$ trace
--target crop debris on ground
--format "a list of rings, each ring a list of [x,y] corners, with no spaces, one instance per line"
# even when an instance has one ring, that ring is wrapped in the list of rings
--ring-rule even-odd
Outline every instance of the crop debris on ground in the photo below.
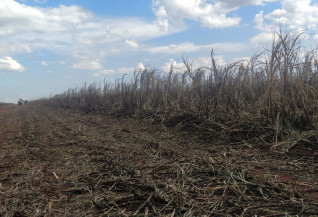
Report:
[[[193,69],[191,63],[185,59],[184,63],[187,70],[183,73],[175,73],[172,65],[170,74],[163,75],[151,68],[136,71],[131,81],[126,81],[125,77],[114,83],[93,84],[79,89],[71,89],[62,94],[30,102],[23,106],[0,104],[0,216],[185,216],[318,216],[318,210],[318,100],[318,62],[315,51],[304,52],[302,44],[304,33],[277,33],[271,50],[266,50],[252,57],[250,61],[242,61],[218,66],[211,51],[211,68]]]

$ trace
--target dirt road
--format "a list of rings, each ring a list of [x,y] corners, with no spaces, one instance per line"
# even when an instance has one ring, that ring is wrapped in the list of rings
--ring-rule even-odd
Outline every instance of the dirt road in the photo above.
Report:
[[[213,216],[250,216],[254,214],[266,216],[279,216],[284,214],[310,216],[318,215],[317,190],[317,170],[314,165],[318,161],[314,154],[306,163],[299,164],[300,159],[276,154],[270,155],[250,146],[226,147],[199,142],[193,135],[154,122],[150,119],[118,118],[106,115],[87,114],[29,104],[24,106],[0,106],[0,216],[171,216],[196,216],[200,215]],[[277,170],[277,164],[285,164],[284,171]]]

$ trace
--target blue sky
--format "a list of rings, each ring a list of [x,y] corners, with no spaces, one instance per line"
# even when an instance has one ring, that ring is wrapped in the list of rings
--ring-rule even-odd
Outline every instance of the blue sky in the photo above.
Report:
[[[31,100],[52,95],[63,92],[68,89],[80,87],[85,83],[101,82],[105,79],[111,82],[125,74],[132,74],[134,69],[149,66],[155,67],[164,73],[168,71],[173,63],[176,72],[183,72],[182,58],[186,58],[193,62],[193,67],[210,66],[209,52],[213,49],[220,64],[242,58],[250,57],[259,50],[270,44],[274,30],[278,29],[280,25],[287,26],[289,30],[298,31],[307,28],[311,34],[307,37],[315,43],[318,39],[317,27],[318,23],[318,1],[301,0],[120,0],[0,0],[0,102],[15,102],[20,98]]]

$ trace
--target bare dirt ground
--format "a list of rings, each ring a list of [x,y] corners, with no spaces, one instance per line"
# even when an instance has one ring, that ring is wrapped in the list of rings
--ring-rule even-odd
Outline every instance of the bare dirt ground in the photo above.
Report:
[[[177,126],[173,127],[159,123],[149,118],[121,118],[105,115],[90,114],[38,106],[30,104],[23,106],[0,106],[0,216],[181,216],[318,216],[318,151],[315,146],[309,146],[305,144],[294,145],[289,152],[280,152],[244,142],[226,145],[221,142],[216,144],[203,140],[193,132],[183,131]]]

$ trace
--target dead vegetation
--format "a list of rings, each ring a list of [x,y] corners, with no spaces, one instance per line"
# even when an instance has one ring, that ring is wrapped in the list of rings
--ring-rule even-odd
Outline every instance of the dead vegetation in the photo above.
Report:
[[[109,83],[86,85],[80,89],[71,89],[62,94],[46,99],[39,100],[38,103],[56,107],[97,113],[112,114],[119,117],[123,116],[150,117],[157,123],[161,123],[167,126],[174,126],[189,132],[199,133],[200,139],[213,140],[224,136],[224,142],[238,142],[245,141],[277,150],[280,149],[285,151],[292,147],[300,135],[316,137],[318,102],[318,79],[317,75],[318,65],[316,50],[306,50],[302,43],[306,40],[305,32],[289,32],[285,34],[280,32],[273,35],[274,37],[271,49],[266,49],[254,56],[248,61],[240,61],[224,65],[217,65],[212,50],[211,55],[211,68],[203,68],[193,69],[191,64],[185,58],[184,63],[187,70],[182,73],[175,73],[172,65],[170,74],[162,74],[157,70],[150,68],[135,71],[131,81],[126,81],[124,76],[121,80],[111,84]]]
[[[51,106],[72,109],[79,109],[88,112],[112,113],[119,115],[155,116],[163,122],[170,118],[175,119],[182,116],[190,116],[197,126],[199,120],[208,120],[222,125],[226,128],[230,128],[236,125],[237,129],[242,130],[253,124],[255,131],[259,131],[258,126],[260,122],[263,128],[268,128],[268,134],[273,138],[267,138],[277,143],[288,138],[292,131],[316,130],[317,110],[317,96],[318,80],[317,75],[318,63],[316,57],[316,50],[305,51],[301,43],[306,39],[304,33],[290,33],[285,34],[279,33],[275,34],[271,50],[265,50],[254,56],[248,61],[240,61],[224,65],[217,65],[212,50],[211,55],[211,67],[194,69],[188,61],[184,60],[187,71],[175,74],[172,65],[170,73],[165,75],[154,69],[148,68],[141,70],[136,70],[132,81],[126,81],[124,76],[121,80],[114,83],[94,84],[78,89],[71,89],[64,93],[47,99],[40,100],[40,102]]]
[[[6,132],[0,139],[1,148],[0,169],[0,215],[7,216],[256,216],[318,216],[318,175],[317,95],[318,85],[317,70],[318,64],[315,51],[304,52],[301,43],[304,37],[304,33],[277,33],[271,50],[265,50],[246,62],[237,62],[226,65],[217,65],[211,51],[211,68],[193,69],[188,60],[183,61],[187,69],[184,73],[173,73],[173,69],[166,76],[151,68],[135,72],[134,78],[129,82],[124,79],[113,84],[91,85],[76,90],[71,89],[64,93],[53,97],[32,102],[23,107],[16,107],[0,117],[4,125],[0,125],[0,129]],[[15,129],[18,135],[14,136],[3,129]]]
[[[56,109],[31,104],[24,107],[16,107],[6,111],[6,115],[0,117],[7,125],[0,125],[0,131],[6,133],[1,138],[0,173],[0,216],[7,216],[254,216],[315,216],[318,212],[317,181],[317,154],[303,156],[293,149],[287,154],[266,152],[250,143],[226,143],[221,141],[210,143],[200,140],[191,134],[186,133],[176,127],[157,124],[150,119],[121,118]],[[14,129],[16,133],[10,133]]]

